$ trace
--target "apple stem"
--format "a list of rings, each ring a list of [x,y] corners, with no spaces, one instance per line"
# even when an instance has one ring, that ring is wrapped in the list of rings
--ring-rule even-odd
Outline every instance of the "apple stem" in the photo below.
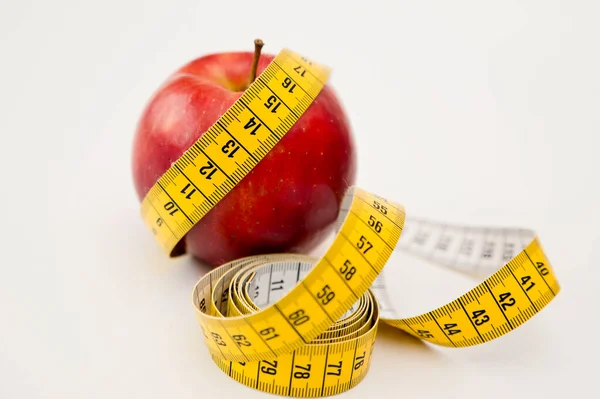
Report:
[[[262,48],[264,44],[262,40],[257,38],[254,42],[255,47],[254,50],[254,56],[251,70],[249,84],[252,84],[256,78],[257,67]]]

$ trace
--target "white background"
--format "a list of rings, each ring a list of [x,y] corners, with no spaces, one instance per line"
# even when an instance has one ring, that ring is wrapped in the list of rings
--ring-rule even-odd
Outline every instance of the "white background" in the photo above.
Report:
[[[370,1],[363,3],[300,0],[295,2],[225,1],[0,1],[0,161],[2,166],[0,285],[0,398],[153,398],[268,397],[229,379],[212,363],[202,341],[189,298],[194,283],[207,268],[188,257],[167,260],[142,224],[131,180],[130,154],[135,123],[147,99],[169,73],[192,58],[213,52],[252,49],[253,38],[262,37],[270,54],[286,46],[334,68],[331,80],[351,119],[360,158],[357,185],[404,204],[411,214],[451,222],[536,228],[563,288],[551,304],[521,328],[493,342],[468,349],[442,349],[382,326],[368,378],[341,397],[488,397],[492,398],[553,397],[596,392],[598,315],[597,286],[600,275],[593,254],[600,244],[599,227],[600,69],[600,3],[593,1]],[[396,280],[395,298],[403,315],[429,310],[477,283],[397,255],[388,264]]]

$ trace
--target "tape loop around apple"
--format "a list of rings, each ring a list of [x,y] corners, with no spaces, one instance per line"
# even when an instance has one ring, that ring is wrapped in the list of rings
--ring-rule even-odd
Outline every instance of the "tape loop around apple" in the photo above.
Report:
[[[255,167],[301,117],[324,87],[330,73],[329,69],[290,50],[284,48],[233,105],[161,176],[144,197],[141,206],[142,218],[163,250],[171,257],[184,253],[182,239],[200,219],[204,216]],[[248,112],[260,121],[265,128],[253,134],[248,134],[242,115]],[[242,149],[232,158],[228,148],[218,147],[221,137],[233,140],[234,146]],[[297,91],[288,90],[278,82],[293,79]],[[182,187],[188,186],[200,194],[191,196]]]
[[[250,387],[274,394],[299,397],[319,397],[337,394],[355,386],[368,372],[379,320],[433,344],[450,347],[464,347],[488,342],[513,330],[531,318],[549,303],[561,289],[534,231],[512,228],[484,228],[448,225],[425,220],[407,218],[403,206],[353,186],[344,197],[333,243],[320,259],[291,254],[268,254],[239,259],[219,267],[202,277],[193,289],[192,301],[200,327],[211,356],[217,365],[232,378]],[[152,187],[142,202],[142,217],[159,244],[170,257],[176,255],[178,244],[188,231],[254,167],[277,143],[314,100],[330,74],[328,69],[287,49],[282,51],[243,95]],[[467,293],[439,308],[415,317],[401,318],[389,298],[383,270],[394,250],[401,250],[458,270],[483,273],[487,278]],[[250,151],[244,161],[234,164],[210,148],[223,133],[229,135]],[[236,115],[244,107],[260,115],[272,134],[257,141],[245,133]],[[251,107],[260,90],[267,90],[293,111],[281,119]],[[302,96],[288,96],[275,86],[276,77],[289,76],[299,66],[305,70]],[[189,184],[204,194],[191,199],[179,189]],[[198,169],[197,165],[210,165],[213,181]]]

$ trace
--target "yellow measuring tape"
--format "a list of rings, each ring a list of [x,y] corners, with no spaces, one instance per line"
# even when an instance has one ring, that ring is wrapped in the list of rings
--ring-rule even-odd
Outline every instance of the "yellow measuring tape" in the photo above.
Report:
[[[529,319],[552,300],[560,288],[537,237],[530,230],[452,226],[407,218],[403,206],[353,186],[346,194],[340,212],[336,237],[324,256],[319,259],[293,254],[270,254],[239,259],[217,268],[200,279],[193,291],[192,300],[205,341],[215,363],[232,378],[246,385],[266,392],[297,397],[316,397],[336,394],[351,388],[363,379],[368,371],[379,319],[427,342],[450,347],[464,347],[486,342],[509,332]],[[142,216],[164,251],[172,257],[178,254],[177,245],[189,230],[267,154],[307,109],[323,87],[329,76],[329,69],[284,48],[236,102],[154,185],[142,202]],[[411,252],[450,267],[489,269],[491,276],[472,290],[444,306],[417,317],[400,319],[387,297],[385,275],[381,272],[395,248]],[[267,127],[250,134],[246,126],[252,117]]]

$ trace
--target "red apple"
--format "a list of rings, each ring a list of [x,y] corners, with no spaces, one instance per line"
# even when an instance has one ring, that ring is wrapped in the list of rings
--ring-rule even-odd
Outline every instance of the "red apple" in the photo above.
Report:
[[[306,253],[315,248],[333,228],[345,190],[354,183],[356,172],[356,154],[350,125],[339,101],[331,88],[327,85],[293,127],[253,170],[189,231],[183,240],[187,252],[213,266],[248,255],[287,252]],[[254,55],[250,52],[228,52],[208,55],[195,59],[174,72],[154,94],[142,113],[135,135],[133,147],[133,180],[140,201],[160,177],[242,94],[249,84]],[[258,60],[257,76],[265,69],[274,57],[263,53]]]

